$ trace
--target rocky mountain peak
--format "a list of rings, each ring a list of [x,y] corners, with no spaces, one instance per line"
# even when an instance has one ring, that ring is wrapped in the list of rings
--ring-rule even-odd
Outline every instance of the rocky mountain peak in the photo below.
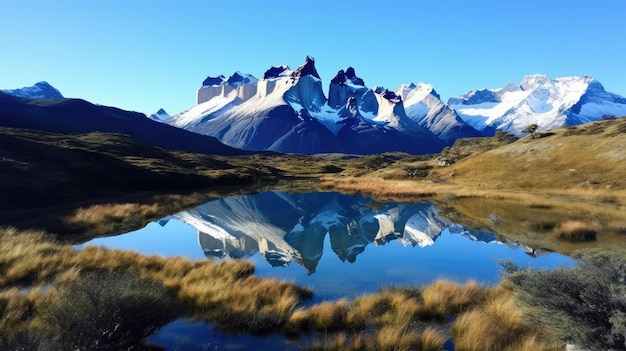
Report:
[[[255,77],[249,74],[244,74],[240,72],[235,72],[234,74],[230,76],[226,81],[225,79],[225,83],[234,88],[236,88],[244,84],[256,83],[257,79]]]
[[[402,102],[402,98],[394,92],[387,89],[383,87],[374,87],[375,94],[376,93],[380,95],[387,100],[395,104],[398,104]]]
[[[261,79],[273,79],[282,77],[286,76],[289,71],[289,67],[285,65],[281,65],[279,66],[273,66],[269,69],[263,74]]]
[[[353,85],[360,86],[365,86],[364,80],[356,76],[354,67],[348,67],[346,71],[340,70],[335,77],[331,80],[331,84],[345,84],[349,82]]]
[[[203,81],[202,86],[217,86],[223,84],[226,78],[222,75],[218,75],[220,76],[213,77],[209,76]]]
[[[355,71],[356,70],[352,67],[348,67],[345,74],[347,79],[348,79],[355,85],[365,86],[364,80],[356,76]]]
[[[291,74],[291,77],[301,77],[309,75],[314,77],[320,79],[320,77],[315,67],[315,61],[313,57],[309,56],[307,56],[304,64],[295,69]]]

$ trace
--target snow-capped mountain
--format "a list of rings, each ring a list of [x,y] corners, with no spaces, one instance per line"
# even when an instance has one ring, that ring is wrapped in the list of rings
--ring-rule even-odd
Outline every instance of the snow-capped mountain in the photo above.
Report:
[[[497,240],[494,233],[475,233],[440,216],[438,208],[431,204],[390,204],[378,210],[369,206],[370,199],[362,196],[352,196],[334,193],[291,194],[272,191],[254,195],[235,196],[209,202],[187,211],[180,212],[170,216],[198,229],[198,243],[207,256],[242,258],[252,256],[258,252],[273,266],[285,266],[295,262],[305,268],[309,274],[314,273],[323,254],[325,239],[328,235],[332,251],[343,261],[354,262],[369,244],[382,245],[395,241],[405,246],[424,247],[432,245],[445,229],[450,228],[451,232],[465,237],[469,240],[491,242]]]
[[[0,90],[5,93],[13,96],[38,99],[59,99],[63,98],[62,94],[48,83],[44,81],[34,84],[33,86],[20,88],[21,89],[4,90]]]
[[[406,115],[420,126],[429,130],[448,144],[453,144],[456,139],[470,137],[479,137],[484,135],[463,121],[454,110],[450,109],[441,99],[431,84],[418,83],[417,85],[413,84],[408,85],[404,84],[397,88],[395,92],[404,102],[404,106]]]
[[[418,154],[439,152],[445,145],[443,141],[407,117],[401,99],[392,92],[381,89],[370,89],[364,86],[363,80],[357,77],[353,68],[342,71],[331,81],[328,101],[324,94],[321,81],[313,57],[307,57],[305,63],[294,70],[285,65],[270,67],[258,81],[253,76],[236,73],[228,79],[223,76],[207,78],[198,92],[197,99],[198,104],[190,109],[169,119],[166,123],[202,134],[214,136],[227,145],[248,150],[266,150],[310,154],[330,152],[340,152],[360,154],[379,153],[389,151],[400,151]],[[236,81],[239,85],[233,85],[228,81]]]
[[[172,117],[162,108],[155,113],[148,116],[149,118],[154,120],[157,121],[162,122]]]
[[[520,135],[529,124],[537,124],[540,130],[547,130],[601,120],[604,116],[621,116],[626,115],[626,98],[605,91],[603,86],[596,80],[590,76],[551,79],[545,75],[530,75],[523,78],[521,84],[510,83],[499,89],[490,89],[474,90],[464,94],[457,98],[451,98],[448,102],[449,106],[456,111],[463,120],[478,130],[486,134],[493,134],[497,129]]]

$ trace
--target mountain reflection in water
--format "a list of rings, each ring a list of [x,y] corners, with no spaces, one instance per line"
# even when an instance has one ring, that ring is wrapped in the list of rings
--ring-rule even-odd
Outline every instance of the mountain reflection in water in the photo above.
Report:
[[[193,226],[198,232],[198,242],[206,256],[241,258],[250,257],[259,252],[271,266],[287,266],[293,261],[304,267],[309,275],[315,272],[323,252],[325,237],[329,236],[331,248],[341,261],[354,262],[369,244],[382,245],[395,240],[406,246],[421,247],[432,246],[445,229],[473,241],[493,242],[497,239],[495,234],[487,232],[476,232],[454,223],[440,215],[438,207],[429,203],[408,204],[392,203],[381,204],[363,196],[352,196],[335,193],[314,193],[292,194],[271,191],[260,194],[228,197],[203,204],[191,210],[173,214],[158,223],[164,226],[171,217]]]

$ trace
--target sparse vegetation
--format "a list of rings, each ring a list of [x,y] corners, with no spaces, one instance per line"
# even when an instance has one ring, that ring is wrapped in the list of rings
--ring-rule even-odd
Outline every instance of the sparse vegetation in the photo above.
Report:
[[[626,288],[624,281],[626,274],[626,257],[623,253],[594,250],[586,250],[574,254],[573,257],[578,263],[573,269],[561,268],[550,271],[544,270],[522,270],[509,275],[507,279],[520,293],[518,298],[533,310],[523,316],[531,323],[548,327],[561,342],[569,342],[584,348],[599,350],[626,350]]]

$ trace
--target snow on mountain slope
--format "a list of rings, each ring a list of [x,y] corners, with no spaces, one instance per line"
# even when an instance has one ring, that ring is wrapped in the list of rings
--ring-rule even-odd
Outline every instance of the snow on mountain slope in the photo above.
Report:
[[[43,81],[35,84],[35,85],[28,87],[24,87],[19,89],[5,90],[0,90],[5,93],[13,96],[20,97],[42,99],[60,99],[64,96],[56,89],[47,82]]]
[[[496,130],[502,130],[519,135],[523,134],[525,127],[531,124],[537,124],[540,130],[546,130],[595,121],[602,119],[605,115],[618,116],[626,115],[626,98],[605,91],[602,85],[591,76],[558,78],[553,80],[544,75],[531,75],[523,78],[519,86],[509,83],[504,88],[491,90],[487,89],[472,91],[455,98],[449,100],[450,107],[455,110],[464,121],[483,133],[491,134]]]
[[[256,84],[258,80],[253,76],[248,74],[244,74],[240,72],[236,72],[228,78],[226,78],[222,75],[215,77],[207,77],[203,82],[202,87],[198,89],[197,94],[196,104],[200,104],[218,96],[226,97],[232,93],[244,101],[256,94]]]
[[[223,76],[215,78],[209,77],[204,83],[202,96],[209,99],[170,119],[167,123],[199,133],[214,136],[227,145],[248,150],[267,150],[310,154],[331,152],[370,153],[368,152],[403,151],[413,153],[429,153],[441,151],[445,143],[406,117],[400,99],[394,96],[394,92],[386,92],[387,97],[377,97],[373,91],[365,87],[351,67],[345,72],[341,71],[330,85],[332,100],[327,100],[323,92],[322,85],[312,57],[307,57],[305,63],[294,70],[285,65],[269,68],[259,81],[251,81],[235,89],[229,86]],[[347,99],[338,104],[344,97],[356,99],[357,103],[352,112],[346,112]],[[241,96],[240,91],[243,87],[254,85],[255,91],[254,96]],[[372,144],[364,149],[354,146],[363,142]],[[356,140],[357,136],[370,138],[362,142]],[[372,121],[377,116],[382,116],[380,121]]]
[[[418,85],[412,84],[408,85],[404,84],[399,87],[395,90],[396,95],[400,96],[404,102],[404,107],[407,117],[415,122],[421,127],[430,131],[449,145],[453,144],[456,139],[461,138],[482,136],[482,134],[462,120],[457,114],[441,101],[439,96],[430,84],[419,83]]]
[[[340,147],[331,132],[309,114],[309,111],[320,112],[326,101],[314,64],[313,58],[307,57],[306,63],[292,71],[286,66],[273,67],[266,71],[261,79],[253,83],[241,85],[238,90],[254,84],[256,90],[254,96],[236,96],[234,91],[229,92],[224,83],[219,85],[223,90],[216,96],[171,119],[168,123],[202,134],[214,136],[226,144],[249,150],[268,150],[309,154],[323,152],[334,152]],[[218,87],[213,84],[212,89]]]
[[[189,109],[174,116],[166,122],[177,127],[192,130],[196,125],[204,122],[212,116],[216,115],[248,100],[256,95],[258,80],[252,75],[236,72],[228,78],[222,75],[215,77],[207,77],[203,82],[203,86],[197,90],[197,104]]]

